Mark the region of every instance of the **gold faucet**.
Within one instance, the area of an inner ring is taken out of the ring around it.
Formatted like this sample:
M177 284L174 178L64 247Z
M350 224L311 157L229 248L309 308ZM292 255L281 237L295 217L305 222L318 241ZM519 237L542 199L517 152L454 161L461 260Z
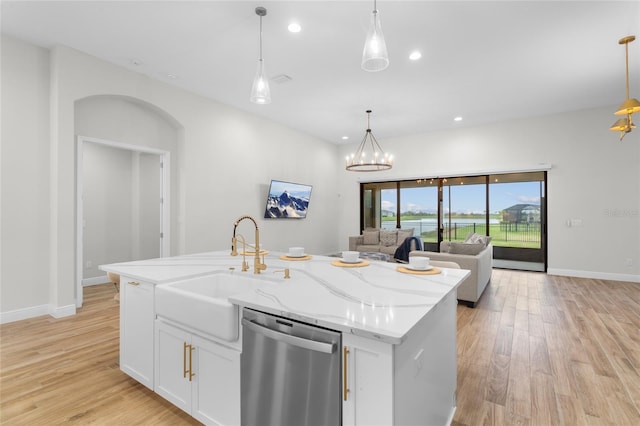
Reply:
M238 256L237 249L237 245L236 230L240 222L246 219L252 220L255 228L255 246L253 247L255 252L254 259L254 274L259 274L261 270L265 270L267 266L264 262L264 257L261 263L260 258L260 252L259 233L259 229L256 221L252 216L245 215L237 219L234 223L233 235L232 240L232 245L231 256ZM242 237L243 251L243 259L246 252L246 246L252 247L251 244L247 244L244 240L244 237ZM244 269L244 260L243 262L243 271Z

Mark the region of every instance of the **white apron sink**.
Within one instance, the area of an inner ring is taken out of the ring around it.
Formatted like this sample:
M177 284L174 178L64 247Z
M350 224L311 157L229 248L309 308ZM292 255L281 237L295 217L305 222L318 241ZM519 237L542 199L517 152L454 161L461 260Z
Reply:
M263 285L263 281L251 275L237 272L224 272L219 273L157 286L155 292L155 309L157 315L198 331L208 334L229 342L237 340L239 336L239 324L240 318L238 307L228 301L228 296L254 291Z

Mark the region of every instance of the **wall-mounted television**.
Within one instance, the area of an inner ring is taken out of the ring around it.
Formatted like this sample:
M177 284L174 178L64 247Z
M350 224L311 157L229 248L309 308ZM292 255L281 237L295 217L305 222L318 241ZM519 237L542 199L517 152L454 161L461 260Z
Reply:
M264 218L285 219L302 219L306 217L308 209L312 186L304 184L288 182L277 180L271 180L265 209Z

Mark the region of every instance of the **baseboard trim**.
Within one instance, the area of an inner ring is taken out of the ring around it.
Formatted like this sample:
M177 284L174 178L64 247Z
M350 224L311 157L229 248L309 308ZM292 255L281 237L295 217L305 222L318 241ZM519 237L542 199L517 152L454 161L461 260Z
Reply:
M49 313L52 317L56 318L61 318L74 315L76 314L76 307L75 303L70 305L56 307L50 306Z
M83 287L96 285L103 284L110 282L108 277L106 274L101 276L89 278L82 279L82 285Z
M575 270L552 268L548 268L547 273L549 275L554 275L575 277L582 278L598 279L629 282L640 283L640 275L629 274L611 273L587 271Z
M0 312L0 324L3 324L22 320L50 314L49 313L49 305L40 305L27 308L24 308L6 312Z
M76 314L76 306L72 304L73 305L69 305L58 307L54 307L50 305L41 305L4 312L0 312L0 324L9 323L46 315L49 315L55 318L61 318L74 315Z

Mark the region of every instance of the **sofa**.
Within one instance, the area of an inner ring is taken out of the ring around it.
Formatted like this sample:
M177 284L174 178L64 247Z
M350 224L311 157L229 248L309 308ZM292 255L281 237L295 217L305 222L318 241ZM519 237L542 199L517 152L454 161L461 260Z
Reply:
M402 229L390 229L366 228L360 236L349 236L349 250L363 252L379 252L387 254L393 257L398 247L404 242L406 238L414 236L414 228Z
M411 251L409 256L421 256L428 257L434 261L456 262L462 269L466 269L470 271L470 275L461 283L457 290L457 299L471 307L475 307L486 287L489 283L491 279L493 255L493 247L490 242L490 238L486 237L485 241L472 242L468 241L464 242L456 242L444 241L440 243L440 252L420 251Z

